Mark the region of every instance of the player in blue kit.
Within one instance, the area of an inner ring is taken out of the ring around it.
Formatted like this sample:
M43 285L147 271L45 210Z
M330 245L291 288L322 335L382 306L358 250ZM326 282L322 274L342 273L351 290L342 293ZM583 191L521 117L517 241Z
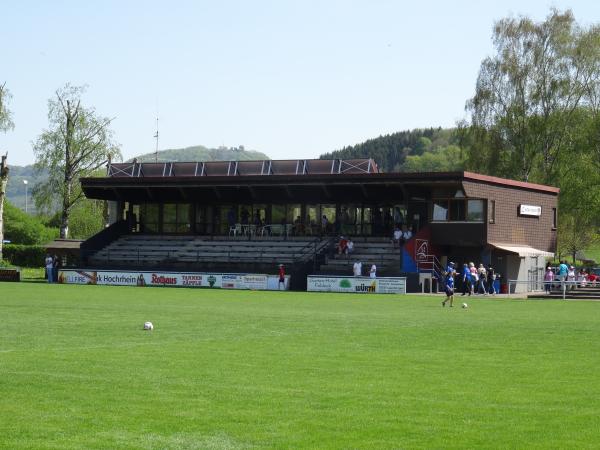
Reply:
M447 298L442 302L442 306L445 307L447 301L448 302L449 300L450 307L453 307L454 287L454 277L455 271L449 271L447 274L446 278L446 282L445 291Z

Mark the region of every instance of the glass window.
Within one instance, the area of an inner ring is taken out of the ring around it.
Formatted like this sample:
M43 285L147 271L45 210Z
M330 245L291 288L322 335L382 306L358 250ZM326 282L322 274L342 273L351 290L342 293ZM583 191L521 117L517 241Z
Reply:
M466 221L465 200L450 200L449 205L450 203L450 212L449 217L451 221Z
M467 220L475 222L483 222L484 218L484 204L483 200L467 200Z
M293 223L293 220L287 223L286 214L286 205L271 205L271 223L274 224Z
M159 204L146 203L140 206L140 232L159 232Z
M448 200L436 200L433 204L433 221L448 221Z
M186 233L190 231L190 211L189 204L163 204L163 232L168 233Z

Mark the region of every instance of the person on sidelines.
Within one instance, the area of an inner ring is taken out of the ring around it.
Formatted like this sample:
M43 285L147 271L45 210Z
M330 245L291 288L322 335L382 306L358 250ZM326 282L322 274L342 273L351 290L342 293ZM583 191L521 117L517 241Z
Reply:
M285 290L285 268L283 264L280 264L278 273L279 275L278 289L281 290Z
M488 294L486 284L487 276L487 272L484 265L483 266L482 262L477 270L478 280L479 278L477 292L486 295Z
M446 304L449 300L449 306L453 308L454 288L454 276L455 272L449 272L448 274L447 272L445 287L446 299L442 301L442 305L444 308Z
M554 273L551 266L549 265L548 264L544 277L544 281L545 291L548 295L549 294L551 293L552 283L554 280Z
M59 272L61 264L60 258L55 254L53 258L53 282L58 284Z
M493 295L497 294L496 290L495 285L496 276L495 271L491 265L490 264L487 270L487 278L488 286L487 284L489 294Z
M48 283L53 283L54 262L52 257L48 253L45 259L45 265Z
M370 269L370 273L369 275L371 279L375 279L376 277L376 265L374 264L373 263Z
M568 289L574 290L577 286L576 285L576 277L575 270L574 266L570 265L568 269L567 274L567 280L569 283Z
M360 277L362 274L362 264L360 261L356 261L353 265L353 275L356 277Z
M468 291L469 297L471 294L471 273L469 269L469 266L465 263L464 265L463 263L462 278L462 296L465 296Z
M559 266L558 275L558 279L561 283L561 290L565 290L565 282L567 277L568 271L568 267L566 263L566 261L562 261Z

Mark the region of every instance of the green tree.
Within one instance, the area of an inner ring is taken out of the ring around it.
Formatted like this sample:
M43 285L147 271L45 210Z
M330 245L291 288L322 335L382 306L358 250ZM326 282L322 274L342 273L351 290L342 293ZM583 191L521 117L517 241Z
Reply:
M0 262L2 259L2 247L4 239L3 234L4 229L3 222L3 214L5 194L8 181L9 170L7 162L7 153L1 157L0 164ZM5 132L12 129L15 126L12 120L11 113L7 105L10 98L10 93L5 87L5 82L0 87L0 132Z
M61 211L60 238L67 238L69 234L69 221L72 209L84 197L78 178L92 175L95 171L106 163L108 159L117 160L121 158L120 148L113 141L113 134L109 127L112 120L98 115L93 107L84 107L81 102L81 96L85 91L85 87L75 87L67 84L64 88L57 90L55 97L50 99L48 103L49 109L48 116L50 127L39 136L33 147L38 169L47 169L49 174L47 181L36 186L33 193L38 210L51 209L53 202L60 201Z
M466 104L471 114L471 138L470 167L526 181L532 179L550 184L556 180L556 163L562 153L568 151L570 143L568 132L576 123L577 109L598 102L600 69L600 27L581 28L576 22L571 11L561 12L554 9L545 21L537 23L526 17L502 19L495 24L493 38L496 55L485 59L482 63L476 86L475 96Z
M12 116L11 112L8 108L8 104L11 97L11 94L5 86L4 82L0 87L0 132L6 132L14 128L14 124L12 120Z

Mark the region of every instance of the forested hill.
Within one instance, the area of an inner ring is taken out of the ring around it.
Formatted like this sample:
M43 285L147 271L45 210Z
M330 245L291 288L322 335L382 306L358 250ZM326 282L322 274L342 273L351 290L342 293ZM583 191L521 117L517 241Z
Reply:
M250 150L246 150L243 146L227 148L228 147L210 148L198 145L184 148L160 150L158 153L158 161L216 161L239 160L266 160L271 158L261 152ZM155 159L155 153L148 153L135 157L139 162L153 162Z
M373 158L378 164L380 169L386 172L398 171L403 172L426 171L438 171L459 170L464 167L464 156L457 144L454 129L429 128L403 131L377 137L355 145L346 147L320 156L321 159L339 158L343 159L360 158Z

